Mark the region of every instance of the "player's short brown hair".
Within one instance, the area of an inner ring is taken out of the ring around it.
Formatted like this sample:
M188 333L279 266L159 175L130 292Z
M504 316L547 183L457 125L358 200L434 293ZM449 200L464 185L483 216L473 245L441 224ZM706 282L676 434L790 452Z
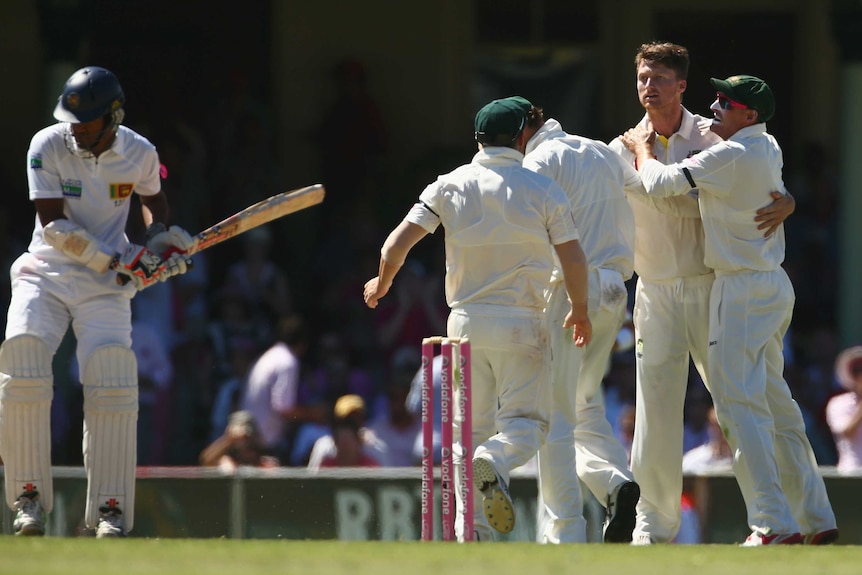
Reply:
M540 127L544 124L545 120L543 112L543 108L533 105L530 110L527 114L527 127L534 129L538 129Z
M650 42L641 45L635 57L635 65L637 70L643 62L660 64L674 70L679 80L686 80L689 68L689 56L687 48L680 45L667 42Z

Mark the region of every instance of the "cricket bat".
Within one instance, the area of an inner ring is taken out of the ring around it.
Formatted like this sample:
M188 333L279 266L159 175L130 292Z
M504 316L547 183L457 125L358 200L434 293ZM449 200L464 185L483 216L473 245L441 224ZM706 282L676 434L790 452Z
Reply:
M185 253L189 256L218 244L252 229L290 214L321 203L325 195L325 189L320 183L309 186L284 192L270 197L244 209L193 236L194 244ZM117 275L117 282L124 285L128 280L127 276ZM161 255L164 259L179 250L169 250Z
M218 244L252 229L290 214L321 203L325 195L325 189L320 183L306 187L284 192L270 197L244 209L220 222L200 232L194 238L195 244L185 253L189 256Z

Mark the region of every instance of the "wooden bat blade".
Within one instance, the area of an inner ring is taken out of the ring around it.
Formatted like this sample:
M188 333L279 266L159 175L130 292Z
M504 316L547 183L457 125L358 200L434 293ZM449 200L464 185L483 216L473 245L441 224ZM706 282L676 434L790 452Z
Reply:
M219 223L195 235L195 246L187 251L188 255L204 250L251 229L275 220L287 215L321 203L325 196L325 189L320 183L302 188L281 193L261 201L231 216Z

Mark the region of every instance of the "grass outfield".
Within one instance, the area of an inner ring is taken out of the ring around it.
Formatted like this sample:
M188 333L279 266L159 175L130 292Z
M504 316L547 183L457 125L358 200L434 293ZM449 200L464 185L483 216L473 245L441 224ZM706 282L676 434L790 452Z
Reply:
M135 539L104 541L86 538L21 538L0 536L0 573L17 575L34 574L43 575L89 573L128 575L142 573L162 575L201 574L215 575L274 574L321 575L566 575L570 574L597 575L740 575L744 574L769 575L856 575L862 571L862 547L850 546L809 547L795 546L746 549L728 545L702 545L635 547L620 545L583 545L545 546L528 543L506 543L477 545L407 542L357 542L188 539Z

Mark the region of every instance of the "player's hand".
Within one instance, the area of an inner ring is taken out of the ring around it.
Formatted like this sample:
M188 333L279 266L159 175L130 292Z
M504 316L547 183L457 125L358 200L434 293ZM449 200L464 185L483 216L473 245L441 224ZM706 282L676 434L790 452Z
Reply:
M367 281L364 287L363 297L366 304L369 308L373 309L377 307L379 299L385 296L389 291L391 285L385 286L380 283L379 276Z
M777 191L772 191L770 194L774 201L770 204L758 210L754 220L759 223L758 229L765 229L764 237L768 237L774 233L784 220L792 214L795 209L795 200L789 193L785 195Z
M185 230L179 226L174 225L166 229L163 223L151 224L147 231L147 242L146 247L151 251L166 257L169 253L178 252L185 253L193 247L195 243L194 238Z
M158 254L165 260L166 266L165 272L161 276L161 281L165 281L171 277L185 273L192 268L192 259L185 255L195 244L195 240L186 230L176 225L166 229L163 224L157 223L150 226L147 231L147 248L152 252Z
M179 226L172 226L166 229L164 224L160 223L156 223L147 228L147 249L158 254L163 253L171 249L181 252L188 252L195 244L195 240L189 233Z
M160 281L165 281L171 277L185 273L193 267L191 258L181 253L174 252L166 258L164 259L165 265L165 269L160 277Z
M652 127L651 121L644 125L638 125L626 131L620 138L621 143L630 151L634 153L644 149L651 151L656 138L656 134Z
M141 245L129 244L122 253L117 253L110 267L118 273L118 282L123 283L131 281L137 290L142 290L159 281L166 268L164 260L156 254Z
M592 326L587 313L587 304L574 304L564 320L563 328L567 330L572 327L572 339L576 346L582 347L590 343L592 336Z
M697 122L696 126L699 134L703 136L710 132L711 132L712 120L711 118L705 118Z

